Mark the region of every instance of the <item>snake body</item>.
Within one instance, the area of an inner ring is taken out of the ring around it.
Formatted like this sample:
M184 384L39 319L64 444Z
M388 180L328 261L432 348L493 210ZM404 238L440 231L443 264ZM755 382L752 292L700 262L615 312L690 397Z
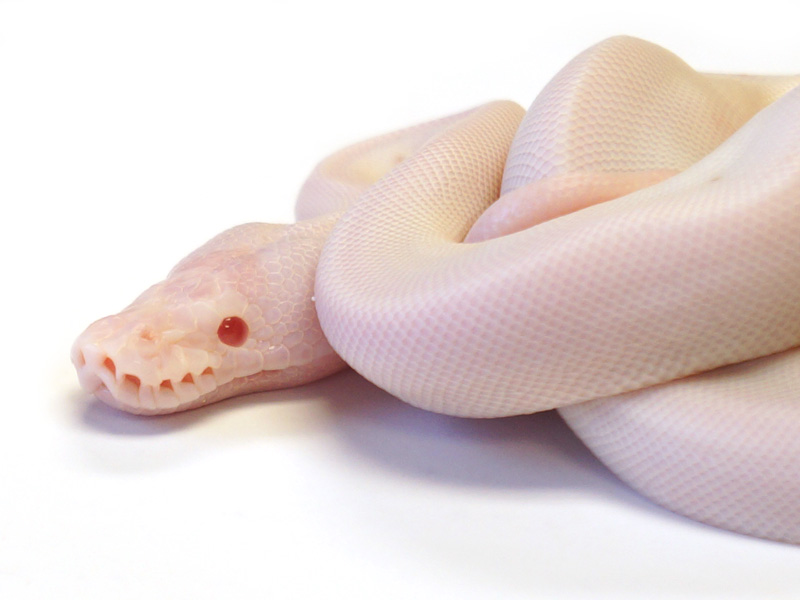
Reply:
M130 412L153 414L182 410L247 392L298 385L349 366L397 397L424 409L461 416L499 417L556 408L591 450L627 483L672 510L729 530L800 544L800 238L800 77L701 74L661 47L634 38L616 37L597 44L571 61L544 89L526 113L516 103L501 101L362 142L321 161L300 192L295 225L246 224L226 231L195 251L121 313L93 323L76 341L72 354L82 385L104 401Z

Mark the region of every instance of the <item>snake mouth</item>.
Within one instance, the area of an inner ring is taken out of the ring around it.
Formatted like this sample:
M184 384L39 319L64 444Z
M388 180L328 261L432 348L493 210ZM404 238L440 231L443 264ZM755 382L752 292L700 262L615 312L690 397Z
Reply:
M143 382L141 377L120 367L112 357L92 346L73 348L72 361L76 368L81 386L88 392L96 396L105 403L130 413L141 414L160 414L204 404L206 400L219 386L216 373L212 367L207 367L197 373L188 372L179 378L167 378L154 385Z

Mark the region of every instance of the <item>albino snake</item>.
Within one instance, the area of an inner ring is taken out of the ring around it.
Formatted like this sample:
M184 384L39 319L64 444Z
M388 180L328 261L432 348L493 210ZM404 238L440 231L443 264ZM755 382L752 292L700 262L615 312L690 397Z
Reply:
M589 448L624 481L665 507L710 524L761 537L800 544L800 96L799 77L700 74L658 45L618 36L590 48L571 61L544 89L526 113L514 102L494 102L466 112L362 142L330 156L317 167L300 192L295 225L245 224L222 233L180 262L165 280L150 288L121 313L93 323L77 340L71 353L83 387L111 405L138 414L168 413L251 392L303 384L349 365L369 380L416 407L459 416L498 417L556 408Z

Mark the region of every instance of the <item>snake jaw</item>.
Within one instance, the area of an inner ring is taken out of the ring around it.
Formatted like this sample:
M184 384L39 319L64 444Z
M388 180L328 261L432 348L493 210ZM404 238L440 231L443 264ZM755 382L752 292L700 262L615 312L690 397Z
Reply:
M82 387L105 402L125 411L142 414L158 414L201 405L219 397L219 389L235 379L250 376L263 370L264 360L255 340L249 340L240 348L227 347L217 339L216 331L220 321L226 315L247 315L254 322L258 322L257 316L244 299L233 291L217 289L214 303L204 299L196 300L179 294L188 284L180 279L166 281L151 288L120 314L104 318L90 325L73 345L72 358Z
M136 341L122 347L113 339L92 339L92 327L75 342L72 351L72 361L76 368L81 386L106 403L126 411L139 414L155 414L172 412L179 408L189 408L222 398L218 390L238 378L245 378L263 371L264 362L261 353L253 349L232 349L225 357L219 352L209 352L176 344L165 344L154 352L151 344L143 344L147 350L140 350Z
M77 370L81 386L105 402L129 412L151 414L173 411L180 406L203 402L203 398L234 377L234 369L224 367L221 357L216 353L172 343L169 336L158 342L141 338L135 332L122 339L118 336L103 337L104 323L102 319L89 328L75 343L72 350L72 360Z

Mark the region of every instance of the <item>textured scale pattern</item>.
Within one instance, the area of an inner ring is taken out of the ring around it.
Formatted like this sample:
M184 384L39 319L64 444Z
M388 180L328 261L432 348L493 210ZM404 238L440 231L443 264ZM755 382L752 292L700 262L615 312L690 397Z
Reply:
M700 521L748 534L794 543L800 542L800 437L797 432L800 421L800 348L774 356L741 363L637 392L559 409L565 420L598 457L625 481L659 503Z
M337 226L323 252L317 283L318 313L327 336L349 364L398 397L429 410L465 416L495 417L547 409L635 389L792 347L800 341L800 273L794 260L776 261L769 257L793 255L799 234L796 191L777 173L753 192L761 206L742 228L741 208L729 201L746 185L757 185L766 151L750 139L759 132L759 124L741 130L728 147L660 185L553 220L511 236L473 245L458 244L467 228L497 193L486 169L502 175L503 153L490 144L501 125L488 118L481 128L453 130L428 147L373 186ZM791 130L774 141L798 145ZM512 113L514 107L492 104L488 110ZM790 147L775 150L791 156Z
M296 225L246 224L223 233L193 253L121 313L95 322L77 339L72 356L84 388L125 411L150 414L181 410L252 391L298 385L348 366L408 403L433 411L470 417L498 417L556 408L594 453L632 487L672 510L730 530L800 544L800 176L800 77L700 74L665 49L633 38L615 37L584 51L552 79L527 112L513 102L502 101L355 144L322 161L299 192ZM238 332L218 334L228 318Z
M699 74L673 54L658 46L634 38L619 36L596 45L579 55L544 88L518 131L503 178L503 194L535 180L576 171L623 172L641 172L659 169L683 170L713 150L758 111L799 83L797 77L769 77Z

